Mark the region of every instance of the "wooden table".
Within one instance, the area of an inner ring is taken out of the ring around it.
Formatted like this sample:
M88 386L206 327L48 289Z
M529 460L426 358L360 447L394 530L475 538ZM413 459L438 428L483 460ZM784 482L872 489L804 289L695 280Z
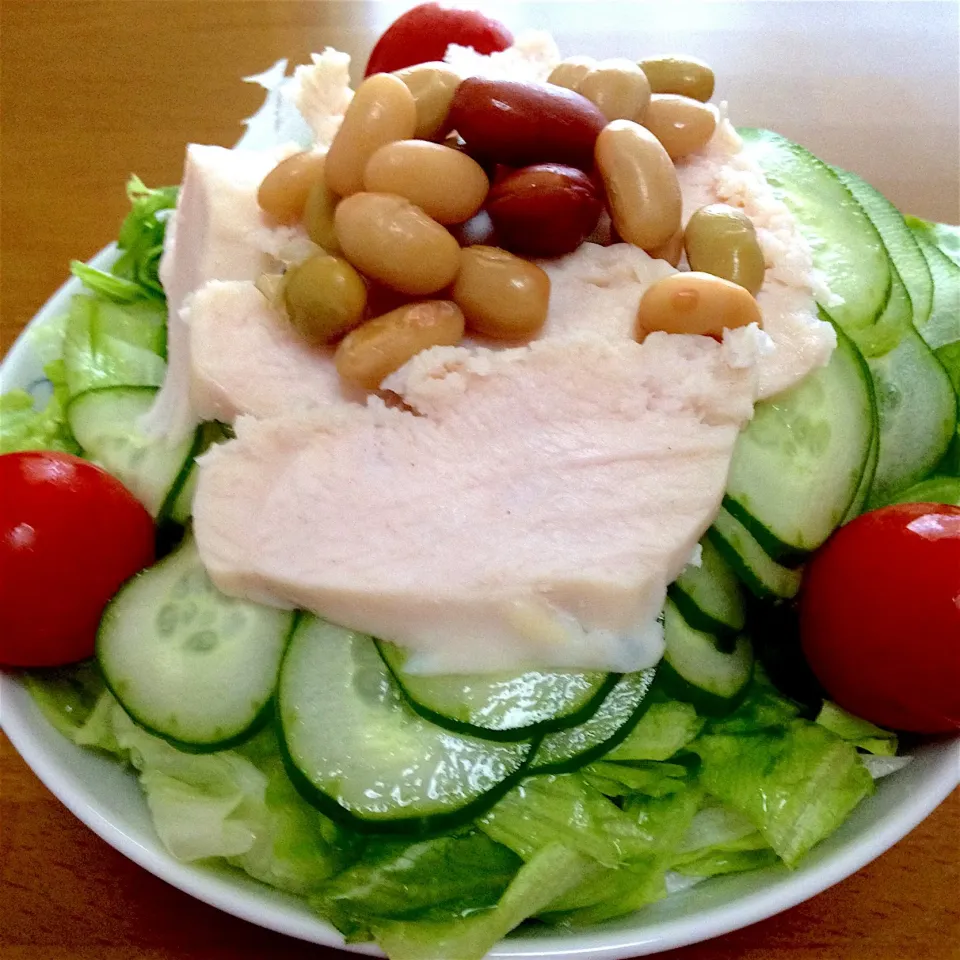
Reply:
M327 43L364 56L374 37L406 4L135 0L104 2L2 1L2 258L0 348L2 352L65 275L70 258L86 258L115 237L126 206L122 183L134 171L151 185L178 181L184 144L189 140L230 145L259 101L257 89L237 81L285 56L298 63ZM712 60L737 123L775 126L831 161L859 171L910 212L956 222L960 212L958 9L955 4L772 3L691 5L532 3L490 3L515 29L538 25L553 29L564 52L615 55L684 48ZM74 819L39 783L6 741L0 736L0 960L137 960L332 957L339 954L270 934L200 904L131 864ZM848 881L781 916L705 945L675 952L676 960L887 960L960 958L960 795L955 794L905 841Z

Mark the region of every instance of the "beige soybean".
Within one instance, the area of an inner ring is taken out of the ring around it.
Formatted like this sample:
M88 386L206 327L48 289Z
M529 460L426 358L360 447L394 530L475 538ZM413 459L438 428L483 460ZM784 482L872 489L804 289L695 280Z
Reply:
M413 95L402 80L391 74L376 74L363 81L357 89L328 152L325 165L325 176L328 187L339 196L348 196L363 189L363 174L367 161L377 149L387 143L413 137L417 123L416 107Z
M334 214L339 198L327 187L325 175L321 169L320 175L310 188L302 214L302 222L311 240L329 253L337 253L339 249L334 228Z
M301 220L309 193L314 184L323 179L324 153L302 152L293 155L282 161L267 174L258 188L257 201L261 209L279 223L292 226Z
M423 350L436 346L453 346L460 342L464 333L464 317L457 305L449 301L437 300L408 304L368 321L349 333L338 346L334 357L336 368L342 378L368 390L377 389L385 378Z
M422 296L436 292L452 282L460 266L460 248L456 241L446 229L405 198L392 194L361 192L345 198L338 204L335 215L335 230L340 247L347 260L368 277L394 290L414 296Z
M595 104L609 121L624 119L638 121L642 119L651 95L650 85L644 73L636 63L623 59L602 60L581 79L577 91Z
M449 130L448 118L452 99L461 81L460 75L445 62L428 62L415 65L396 71L394 75L404 82L413 96L416 110L416 124L414 136L421 139L432 139L444 136Z
M640 301L637 314L636 337L641 341L651 332L662 331L672 334L697 334L722 339L724 329L731 329L762 321L760 309L755 299L741 286L710 274L697 272L679 272L657 281L647 289Z
M598 64L594 58L583 56L576 56L564 60L555 67L547 78L547 82L578 92L580 83L589 72Z
M709 101L714 91L715 79L713 70L704 62L698 58L686 56L662 56L643 60L639 64L648 78L653 93L674 94L685 96L703 102Z
M324 253L314 255L288 271L283 281L283 299L289 319L304 338L315 343L329 343L362 321L367 298L367 290L363 279L352 266L343 259Z
M647 250L662 247L680 228L682 202L676 172L669 155L656 137L637 123L627 120L617 120L606 126L598 136L595 146L595 160L603 181L614 227L623 240Z
M744 212L729 205L716 203L704 206L693 213L684 232L684 247L691 270L709 273L742 286L755 296L763 284L765 273L765 260L752 221Z
M423 209L429 216L443 224L461 223L471 218L482 206L489 188L488 178L481 166L465 153L440 144L414 139L386 144L375 152L368 162L364 174L364 187L366 191L395 194L404 197Z
M658 138L672 159L677 160L701 149L708 143L716 130L717 112L712 106L685 96L670 94L654 94L650 99L643 121L644 126Z
M478 245L462 250L460 269L451 295L464 314L468 329L496 339L515 340L532 336L541 328L546 319L550 294L549 276L538 266L500 248Z

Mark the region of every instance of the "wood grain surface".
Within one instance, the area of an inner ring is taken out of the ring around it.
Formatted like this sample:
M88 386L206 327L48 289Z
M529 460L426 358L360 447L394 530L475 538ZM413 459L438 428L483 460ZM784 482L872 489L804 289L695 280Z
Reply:
M151 185L178 181L186 141L232 144L241 132L240 120L258 106L258 90L237 81L285 56L298 63L328 43L364 57L377 33L406 5L401 3L265 2L258 0L112 0L108 2L3 0L0 10L0 354L66 275L70 258L86 258L114 238L125 210L124 179L134 171ZM528 3L485 4L514 27L544 26L556 33L563 52L613 55L682 49L710 58L737 123L774 126L829 160L862 173L905 210L955 222L960 214L960 80L957 3L742 3L738 4ZM279 937L206 907L135 866L81 825L52 797L0 735L0 960L230 960L334 957L342 954ZM677 960L945 960L960 957L960 794L955 794L903 842L849 880L776 918L706 944L668 954Z

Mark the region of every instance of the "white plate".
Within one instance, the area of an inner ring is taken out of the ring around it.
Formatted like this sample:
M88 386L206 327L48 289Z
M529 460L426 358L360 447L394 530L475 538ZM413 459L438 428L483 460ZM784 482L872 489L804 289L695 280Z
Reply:
M713 879L627 917L573 933L558 933L535 927L510 936L490 956L497 958L616 960L647 955L715 937L774 915L809 898L840 881L886 851L925 818L960 782L960 738L931 744L916 751L912 764L879 782L876 795L865 801L836 833L818 847L792 872L779 868ZM135 777L109 758L72 745L47 723L20 682L12 675L0 674L0 723L10 740L43 783L79 818L109 844L152 873L205 902L258 925L309 941L368 955L382 956L373 946L344 945L340 934L311 914L300 900L273 890L237 872L177 863L160 845ZM43 376L40 365L26 338L19 338L0 368L2 390L31 385ZM53 295L30 326L65 311L69 297L80 289L79 282L71 279ZM109 247L90 263L106 267L114 254Z

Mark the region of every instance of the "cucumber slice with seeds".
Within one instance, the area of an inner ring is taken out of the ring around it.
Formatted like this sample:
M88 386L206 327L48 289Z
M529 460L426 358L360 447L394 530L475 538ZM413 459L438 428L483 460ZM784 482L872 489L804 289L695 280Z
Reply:
M305 615L295 630L281 668L277 700L281 733L288 773L305 798L331 817L364 832L422 834L451 828L472 820L491 806L523 775L534 748L533 742L500 743L455 734L421 718L405 704L372 638Z
M177 551L128 582L107 606L97 635L97 658L105 680L118 701L135 722L179 747L194 752L220 751L248 737L268 718L283 653L295 614L222 595L210 582L192 540L186 540Z
M809 552L819 547L842 521L856 495L867 463L875 430L876 413L870 372L851 340L837 328L838 343L828 365L810 374L796 387L756 406L753 418L741 434L734 451L724 503L729 512L740 520L772 558L788 565L801 561Z
M601 671L555 670L530 670L520 674L422 675L406 672L408 653L402 648L386 641L377 641L377 647L401 691L413 709L428 720L453 731L494 740L514 741L527 739L540 732L583 723L598 707L620 677Z
M172 444L161 438L143 436L138 423L152 405L156 392L156 387L122 387L118 386L85 391L71 400L67 409L67 417L72 431L84 452L122 482L141 502L154 517L160 517L171 493L178 484L182 474L192 466L198 436L196 431L183 440Z

